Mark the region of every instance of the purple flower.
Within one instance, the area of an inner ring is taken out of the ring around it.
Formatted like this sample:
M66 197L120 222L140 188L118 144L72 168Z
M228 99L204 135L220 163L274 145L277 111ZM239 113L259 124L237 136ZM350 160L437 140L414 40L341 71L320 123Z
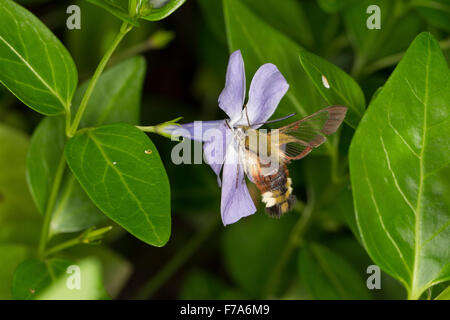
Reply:
M227 69L225 86L218 99L220 108L226 113L229 119L225 120L205 121L201 122L201 127L199 131L199 122L185 124L180 127L190 134L183 135L190 139L204 142L205 158L218 177L218 181L222 188L221 203L221 215L224 225L231 224L256 212L256 209L245 182L245 174L239 158L237 142L234 138L233 130L240 125L246 126L250 123L253 129L258 128L271 117L280 101L287 91L289 86L285 79L274 64L268 63L261 66L255 74L250 85L248 102L244 106L246 86L244 64L240 50L231 53ZM205 136L205 132L211 129L219 130L225 139L210 139ZM179 126L169 126L164 129L168 133L174 132ZM222 184L219 176L222 170Z

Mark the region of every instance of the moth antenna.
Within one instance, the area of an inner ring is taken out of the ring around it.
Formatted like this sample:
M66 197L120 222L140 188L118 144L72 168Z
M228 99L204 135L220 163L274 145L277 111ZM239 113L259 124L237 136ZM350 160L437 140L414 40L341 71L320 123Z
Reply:
M262 123L258 123L251 126L262 125L272 123L288 119L289 118L296 115L296 113L291 113L293 114L290 114L281 118L276 119L267 121Z
M228 119L225 119L225 123L230 130L232 130L230 124L228 123Z

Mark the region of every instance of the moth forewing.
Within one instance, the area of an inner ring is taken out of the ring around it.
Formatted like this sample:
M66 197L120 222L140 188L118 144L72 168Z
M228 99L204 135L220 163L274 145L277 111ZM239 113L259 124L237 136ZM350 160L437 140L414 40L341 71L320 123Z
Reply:
M326 141L326 135L329 135L333 133L338 129L346 115L347 108L342 106L332 106L320 110L313 114L279 129L280 131L280 149L283 150L283 155L288 161L293 160L297 160L302 158L311 152L313 148L316 148Z

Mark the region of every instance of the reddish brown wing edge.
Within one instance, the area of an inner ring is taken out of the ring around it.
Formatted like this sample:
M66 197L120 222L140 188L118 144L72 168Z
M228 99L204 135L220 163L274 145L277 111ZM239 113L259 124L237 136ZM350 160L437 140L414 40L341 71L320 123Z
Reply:
M304 150L296 156L294 157L285 156L288 161L301 159L311 152L313 148L315 148L319 146L326 141L326 138L319 133L327 135L334 134L342 123L346 115L348 108L344 106L339 105L335 105L320 110L304 118L286 126L279 128L280 132L288 130L296 130L300 128L301 124L306 122L317 116L325 111L329 112L328 113L328 118L319 132L312 140L308 141L298 140L300 142L305 146L305 150Z

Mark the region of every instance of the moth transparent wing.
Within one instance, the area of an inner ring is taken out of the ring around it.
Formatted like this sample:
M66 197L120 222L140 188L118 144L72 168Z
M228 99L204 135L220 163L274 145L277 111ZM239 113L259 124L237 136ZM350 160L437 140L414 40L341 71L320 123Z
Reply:
M265 129L255 130L250 128L246 133L244 142L242 145L242 161L245 172L252 182L252 178L255 174L267 176L276 173L279 167L279 159L277 150L278 144L278 139L274 144L271 140L272 136L266 133ZM275 147L276 148L272 148L272 143Z
M326 141L326 135L330 135L336 131L344 120L347 110L347 108L343 106L331 106L318 111L311 115L279 129L279 142L280 158L286 161L297 160L304 157L315 148L319 146Z

